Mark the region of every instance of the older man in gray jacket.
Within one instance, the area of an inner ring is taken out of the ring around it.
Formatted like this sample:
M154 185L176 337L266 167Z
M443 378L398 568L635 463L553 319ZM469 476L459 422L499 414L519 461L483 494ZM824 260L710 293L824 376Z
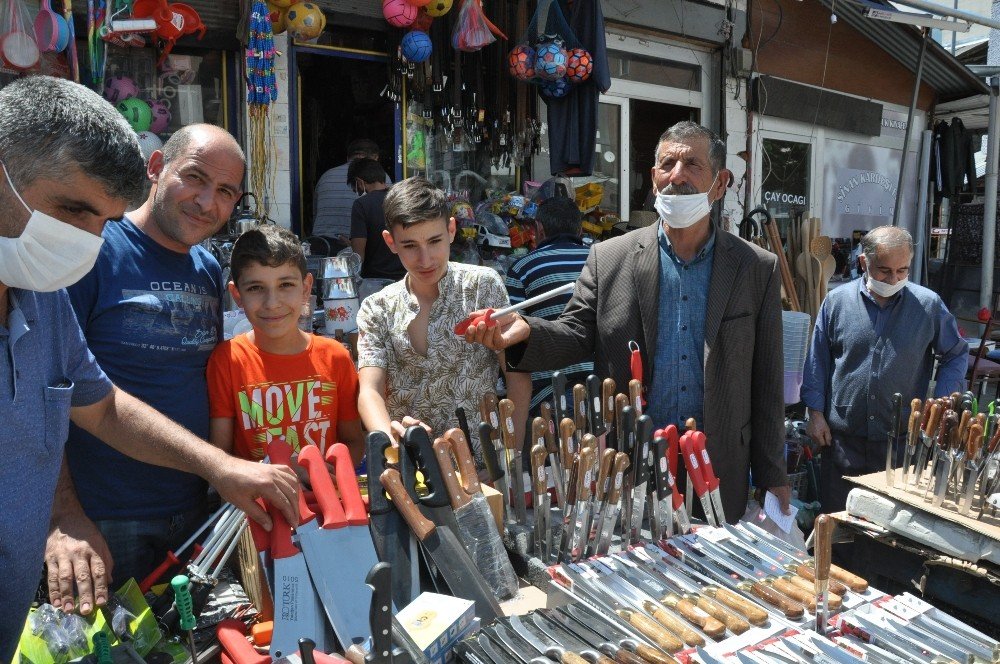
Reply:
M694 417L707 436L707 448L719 479L726 519L735 523L746 510L750 473L756 486L772 491L786 508L790 495L783 454L783 380L780 281L776 256L713 226L709 215L712 204L723 197L731 174L724 169L725 145L710 129L686 121L669 128L658 140L652 172L656 207L662 222L593 246L570 302L557 321L514 316L491 328L482 323L466 332L467 340L505 351L511 369L528 371L558 368L594 356L596 372L624 385L631 379L629 341L637 341L644 358L643 384L649 386L647 411L658 428Z

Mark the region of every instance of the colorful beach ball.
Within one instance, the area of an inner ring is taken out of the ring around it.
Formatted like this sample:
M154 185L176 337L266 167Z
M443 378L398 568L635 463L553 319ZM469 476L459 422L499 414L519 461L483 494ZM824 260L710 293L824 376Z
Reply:
M137 133L144 132L149 130L152 119L152 115L150 107L148 103L136 97L130 97L119 102L116 106L117 110L123 115L132 128Z
M114 104L131 97L138 97L140 94L140 89L131 77L119 75L110 78L106 82L103 95L105 99Z

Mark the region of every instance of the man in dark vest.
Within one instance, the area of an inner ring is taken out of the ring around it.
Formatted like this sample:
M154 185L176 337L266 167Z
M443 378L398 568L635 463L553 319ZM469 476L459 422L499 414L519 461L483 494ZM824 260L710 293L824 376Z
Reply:
M940 363L934 390L935 397L963 390L969 347L959 333L956 320L937 293L908 281L909 267L913 257L913 241L909 232L898 227L881 226L864 235L860 263L865 275L832 291L820 307L805 367L802 398L809 411L808 435L822 448L821 502L824 513L843 510L852 484L842 478L875 472L885 467L886 450L891 426L892 394L899 392L903 398L902 423L908 422L910 400L926 398L935 359Z

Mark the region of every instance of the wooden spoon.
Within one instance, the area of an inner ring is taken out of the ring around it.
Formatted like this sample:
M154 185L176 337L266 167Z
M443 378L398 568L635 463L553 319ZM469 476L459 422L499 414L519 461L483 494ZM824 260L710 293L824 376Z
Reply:
M811 238L809 247L811 256L816 260L816 266L815 264L817 278L816 289L816 312L818 313L819 307L825 297L827 289L827 282L824 278L824 261L831 256L832 246L832 240L827 236L819 236Z

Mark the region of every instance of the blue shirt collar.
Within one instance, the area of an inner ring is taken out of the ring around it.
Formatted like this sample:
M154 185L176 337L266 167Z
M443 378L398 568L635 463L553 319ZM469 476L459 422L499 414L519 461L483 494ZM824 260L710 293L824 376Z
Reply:
M716 239L716 235L714 225L710 223L710 235L708 240L694 258L687 262L687 264L695 264L703 260L712 254ZM658 239L661 250L665 251L675 260L681 263L685 262L677 257L672 248L672 245L665 231L662 223L658 223Z

